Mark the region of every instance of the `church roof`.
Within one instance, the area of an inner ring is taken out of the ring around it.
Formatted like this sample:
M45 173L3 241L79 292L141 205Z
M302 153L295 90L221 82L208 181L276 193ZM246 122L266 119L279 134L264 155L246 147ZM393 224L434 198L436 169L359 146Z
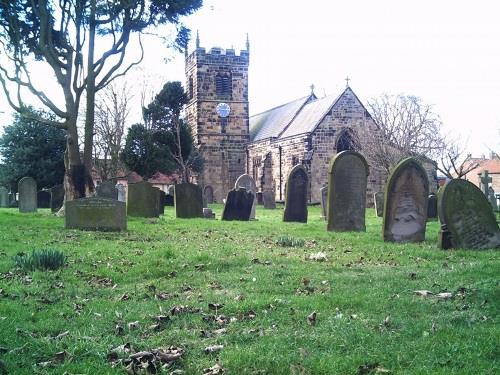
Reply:
M282 138L295 136L301 134L312 132L332 107L336 104L338 100L345 92L338 96L328 96L318 99L314 94L299 99L250 117L250 138L252 142L270 138ZM350 91L350 88L345 89Z

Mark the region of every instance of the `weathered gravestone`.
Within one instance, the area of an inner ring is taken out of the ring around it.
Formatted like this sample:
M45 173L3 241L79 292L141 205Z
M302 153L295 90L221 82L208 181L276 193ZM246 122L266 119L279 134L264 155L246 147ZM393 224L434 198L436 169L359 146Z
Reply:
M488 190L488 200L493 210L494 211L498 211L497 199L496 196L495 192L491 186L490 186Z
M205 186L203 190L203 195L205 204L213 204L214 202L213 190L212 186Z
M141 217L159 217L159 196L158 189L156 189L148 182L142 181L128 185L127 210L128 216Z
M431 193L428 197L428 201L427 218L430 219L436 219L438 214L437 213L437 196L433 193Z
M5 187L1 186L0 189L0 207L4 208L9 207L9 195L8 191Z
M96 196L100 198L104 198L118 200L118 191L114 183L110 181L102 181L96 188Z
M470 249L477 249L500 248L500 230L490 205L483 193L473 184L468 181L460 179L455 179L447 182L443 188L439 195L438 209L442 228L449 237L448 247ZM446 248L446 242L440 246Z
M51 196L49 191L45 190L42 190L37 192L37 207L40 208L50 208L50 200Z
M121 201L122 202L126 202L126 190L124 185L119 183L115 185L116 191L117 189L117 200Z
M204 206L203 211L203 217L207 219L215 219L215 212L214 214L211 208L205 208Z
M386 188L383 222L383 237L384 241L395 242L419 242L424 241L426 228L429 187L428 178L426 172L419 162L413 158L406 158L397 164L389 177Z
M166 197L166 193L163 191L159 189L159 213L162 215L164 215L164 210Z
M117 231L126 230L127 226L126 211L126 204L117 200L95 197L89 197L65 202L65 225L66 229L76 229L102 231Z
M246 221L250 220L251 213L255 198L253 193L249 192L244 188L239 188L238 190L234 189L228 192L227 198L223 209L222 216L222 220L237 220Z
M250 220L256 219L255 218L255 213L257 201L256 198L256 185L254 180L251 176L247 174L243 174L236 180L234 188L235 190L239 190L239 188L245 188L247 192L251 192L254 197L254 199L253 204L251 209Z
M265 190L267 191L263 191L262 195L263 199L264 208L267 209L274 209L276 208L275 195L274 191Z
M36 182L33 178L29 177L24 177L19 180L18 184L19 202L19 212L35 212L37 209L37 186Z
M354 151L342 151L335 156L330 163L329 171L328 192L328 220L327 231L366 231L365 220L366 197L367 177L369 173L369 167L364 157L360 154Z
M307 205L308 176L304 167L300 165L296 165L290 172L287 181L286 185L285 206L283 218L283 221L288 222L307 222L307 214L308 216Z
M50 200L50 204L51 212L55 212L59 210L62 206L64 202L64 197L65 193L64 191L64 187L61 183L60 185L56 185L51 188L50 191L51 196Z
M384 192L376 192L378 193L374 193L374 201L375 209L377 217L383 217L384 203Z
M263 205L263 193L261 192L257 192L256 195L257 205Z
M321 218L325 220L327 220L328 210L328 186L325 186L320 189L321 201Z
M175 185L174 193L174 201L176 217L179 218L194 218L203 217L203 202L202 191L200 186L190 183L182 183Z

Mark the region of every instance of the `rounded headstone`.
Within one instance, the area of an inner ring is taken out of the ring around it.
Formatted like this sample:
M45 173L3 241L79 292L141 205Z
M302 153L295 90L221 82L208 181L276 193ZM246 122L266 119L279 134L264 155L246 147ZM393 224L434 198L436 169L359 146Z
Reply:
M287 180L286 187L285 206L283 218L283 221L288 222L301 222L306 223L308 214L307 207L308 179L307 172L304 167L300 165L296 165L290 172Z
M33 212L37 211L37 186L36 182L33 178L29 177L24 177L20 179L18 184L19 202L19 212Z

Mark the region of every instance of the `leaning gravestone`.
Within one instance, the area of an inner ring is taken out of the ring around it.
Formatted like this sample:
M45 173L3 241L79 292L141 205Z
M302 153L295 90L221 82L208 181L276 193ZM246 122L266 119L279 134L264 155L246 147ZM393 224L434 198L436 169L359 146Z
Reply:
M175 208L176 218L196 218L203 217L203 199L202 192L201 188L197 185L190 183L183 183L175 185L174 193L174 204Z
M35 212L37 209L37 186L36 182L33 178L29 177L24 177L18 182L19 204L19 212Z
M256 198L256 185L254 180L251 176L247 174L244 174L239 177L238 178L235 183L234 189L237 190L240 188L245 188L247 192L248 192L252 193L254 197L254 201L252 207L250 216L250 220L256 219L255 218L255 213L257 201Z
M64 201L64 187L61 183L60 185L56 185L51 188L50 189L51 198L50 199L50 204L51 212L55 212L59 210L62 206Z
M301 222L306 223L308 214L307 209L308 176L304 167L300 165L296 165L290 172L287 180L286 187L285 206L283 218L283 221L288 222Z
M122 202L126 202L126 190L124 185L120 183L116 183L115 187L117 191L117 200L121 201Z
M419 162L413 158L406 158L397 164L389 177L386 188L383 222L383 237L384 241L395 242L419 242L424 241L426 228L429 187L428 178L426 172Z
M40 208L50 208L50 201L51 195L49 191L45 190L42 190L37 192L37 207Z
M327 215L328 215L327 211L328 205L328 186L325 186L320 189L321 201L321 218L325 220L327 220Z
M267 190L262 193L264 208L267 209L275 209L276 207L275 196L274 191L269 191Z
M137 217L159 217L159 202L158 204L159 197L158 190L153 187L149 182L143 181L128 185L127 210L127 215Z
M89 197L65 202L65 229L72 229L91 230L100 231L117 231L126 230L127 226L126 211L126 204L117 200L97 197Z
M0 207L3 208L9 207L9 195L8 191L5 187L1 186L0 189Z
M428 197L428 201L427 218L430 219L436 219L437 217L437 197L435 194L431 193Z
M222 220L237 220L246 221L250 220L250 218L255 197L253 193L248 191L244 188L239 188L238 190L234 189L228 192L227 198L223 209L222 216Z
M105 181L100 184L99 184L96 189L96 196L100 198L104 198L118 200L118 191L114 183L110 181Z
M335 156L330 163L328 189L328 220L327 231L366 231L365 219L367 177L369 173L368 165L364 157L360 154L354 151L342 151Z
M465 180L459 179L455 179L447 182L440 194L438 209L441 223L449 233L449 238L452 248L477 249L500 248L500 230L490 205L483 193L473 184Z
M377 217L383 217L384 203L384 192L376 192L378 193L374 193L374 201L375 209Z

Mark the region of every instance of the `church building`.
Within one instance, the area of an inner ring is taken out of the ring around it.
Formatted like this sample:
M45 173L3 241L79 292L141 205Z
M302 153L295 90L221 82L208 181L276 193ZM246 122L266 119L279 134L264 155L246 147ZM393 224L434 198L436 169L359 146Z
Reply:
M251 117L249 115L248 88L249 44L238 54L232 49L213 48L208 51L201 47L197 36L195 51L186 56L186 84L189 100L185 108L187 121L190 125L195 141L205 161L204 171L194 179L204 188L204 194L208 201L222 202L240 174L248 173L255 179L258 192L272 191L277 201L285 199L285 185L289 171L297 164L303 165L309 173L309 202L316 203L320 201L320 188L327 185L329 162L337 152L359 148L357 143L365 137L374 137L378 128L368 112L349 85L338 95L319 98L312 91L303 97ZM373 192L382 191L386 176L371 165L368 180L367 203L373 203Z

